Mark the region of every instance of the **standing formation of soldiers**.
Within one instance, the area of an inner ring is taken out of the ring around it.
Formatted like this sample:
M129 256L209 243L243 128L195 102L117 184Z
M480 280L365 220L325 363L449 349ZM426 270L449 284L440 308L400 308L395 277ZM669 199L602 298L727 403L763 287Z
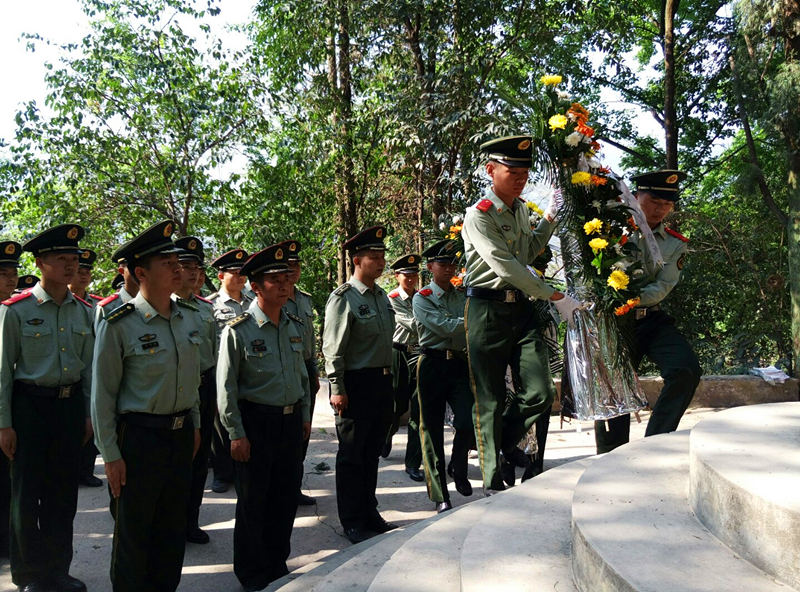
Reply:
M85 232L78 224L61 224L25 242L0 241L0 552L10 555L12 580L23 592L81 592L86 585L69 575L78 484L103 484L92 473L97 452L102 455L115 525L109 576L115 591L175 590L179 583L186 542L208 543L198 518L210 461L215 492L235 485L237 497L233 555L234 572L246 590L260 590L285 573L296 506L317 502L300 490L319 378L311 296L296 287L301 272L300 243L289 239L250 255L237 247L212 260L221 288L207 300L199 294L205 279L203 242L192 235L173 240L174 223L167 220L154 225L119 247L111 256L118 267L117 293L104 299L87 292L97 254L78 245ZM353 544L397 527L381 517L376 491L379 457L388 455L400 415L410 412L404 470L413 481L424 481L438 512L451 509L447 475L463 497L474 493L467 474L469 449L477 448L485 496L504 490L502 467L518 454L517 444L529 428L548 414L555 392L535 301L551 301L566 322L582 303L552 287L528 269L549 240L557 207L552 201L538 227L532 229L522 194L531 164L531 138L516 135L483 144L491 186L465 216L463 232L466 275L463 288L452 283L461 255L456 240L435 241L420 254L407 253L390 265L399 285L388 293L377 282L384 272L387 229L379 224L363 230L343 243L353 267L353 277L330 293L325 310L322 348L339 446L336 461L337 510L345 535ZM667 263L649 277L635 315L636 361L646 354L659 366L666 383L648 424L647 435L675 430L701 376L697 359L660 304L680 279L687 239L662 224L677 198L682 172L660 171L636 177L638 199ZM598 452L611 449L628 441L628 416L597 426ZM42 277L19 282L17 270L23 250L31 253ZM443 449L446 406L453 410L455 435L448 463ZM421 260L431 275L431 282L418 291ZM510 369L514 390L510 398L504 378Z

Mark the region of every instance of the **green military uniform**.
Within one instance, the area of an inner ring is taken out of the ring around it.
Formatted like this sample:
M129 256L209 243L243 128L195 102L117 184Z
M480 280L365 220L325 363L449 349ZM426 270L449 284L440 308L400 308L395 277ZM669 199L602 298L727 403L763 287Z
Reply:
M393 310L383 289L376 284L371 289L354 277L339 287L330 295L326 305L323 350L332 395L347 394L349 406L336 415L336 425L339 447L336 459L336 483L338 514L345 533L352 542L363 540L365 529L383 532L392 526L384 522L377 510L376 490L379 458L392 417L393 405L391 366L392 358L392 337L395 325ZM368 228L345 242L345 249L356 254L364 250L383 250L384 227Z
M21 588L50 585L57 589L85 590L83 583L69 577L68 573L73 554L72 540L74 516L76 512L80 453L88 415L94 340L89 307L69 292L59 306L38 282L30 290L6 300L0 308L0 428L12 428L16 431L17 446L10 473L11 486L10 553L12 581ZM49 229L27 242L23 248L38 257L50 253L79 254L78 242L84 233L82 227L68 224Z
M286 561L290 553L290 539L297 506L297 494L302 476L303 423L310 422L309 384L304 358L302 323L282 309L277 326L262 309L255 300L246 313L229 322L222 334L217 373L218 405L222 422L232 441L247 437L250 444L250 460L236 463L236 488L238 497L234 533L234 572L246 590L259 590L287 573ZM265 273L288 273L282 245L273 245L254 255L241 270L253 279Z
M659 398L654 406L645 432L646 436L666 433L676 430L681 418L691 401L702 374L697 358L689 344L675 326L673 318L661 309L661 303L679 282L687 247L688 239L661 224L651 230L665 263L660 269L648 263L652 258L645 258L646 244L639 231L629 238L637 247L646 273L638 307L632 312L634 325L633 358L636 369L645 355L657 365L664 382ZM666 170L647 173L634 177L640 192L648 192L657 198L677 201L679 194L679 183L686 175L678 171ZM598 453L607 452L629 441L630 427L630 415L626 414L606 421L595 421L595 436Z
M439 512L451 508L446 475L443 437L445 408L448 402L453 411L455 434L451 459L452 474L456 480L459 493L471 495L472 489L467 478L467 458L470 447L474 445L472 413L473 399L469 384L466 354L466 335L463 316L466 299L464 293L450 285L445 289L433 281L414 296L413 311L418 325L421 353L418 369L418 396L421 413L420 432L423 449L423 457L429 498L438 504ZM422 254L431 262L456 263L457 242L450 240L435 243Z
M399 286L388 293L394 311L396 324L393 339L393 352L392 367L394 398L394 414L383 456L388 456L393 435L398 431L400 418L408 411L407 440L404 460L406 473L414 480L420 481L424 478L420 473L419 468L422 462L422 454L419 430L420 413L417 395L417 365L419 357L419 347L416 323L412 308L413 293L409 294ZM420 256L416 254L408 254L394 261L391 266L395 273L418 273Z
M196 307L185 302L172 302L169 317L162 316L141 293L100 322L97 331L92 394L92 413L96 444L106 464L123 458L126 468L126 483L114 502L116 519L110 573L114 591L175 590L179 584L185 547L186 511L191 480L194 429L201 428L198 392L200 380L200 349L204 341ZM150 228L122 248L129 266L150 256L177 253L170 239L174 223L165 221Z
M467 210L461 234L465 244L467 300L465 314L471 386L475 400L474 419L476 438L485 489L504 490L499 468L499 451L513 449L522 436L549 407L555 394L549 371L546 346L539 331L539 324L529 297L547 300L555 290L527 269L546 245L553 231L553 224L545 219L532 231L525 202L518 197L510 208L488 187L484 198ZM487 143L481 147L492 160L511 166L530 167L530 137L520 136ZM517 389L511 404L506 404L505 374L509 364Z

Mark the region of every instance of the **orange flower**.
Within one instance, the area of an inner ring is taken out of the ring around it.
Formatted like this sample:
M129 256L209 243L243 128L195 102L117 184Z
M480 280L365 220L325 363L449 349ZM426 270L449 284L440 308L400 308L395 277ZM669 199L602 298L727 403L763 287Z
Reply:
M591 149L595 151L596 152L600 151L601 147L601 145L596 141L592 141L590 145Z
M463 281L463 279L459 276L453 276L450 281L450 282L454 287L458 287L462 285Z
M591 184L594 186L602 186L607 184L607 178L600 176L596 175L592 175L591 180Z
M619 245L621 246L625 245L628 241L628 239L627 235L622 235L622 236L618 242Z
M628 313L631 309L627 304L626 304L619 307L615 308L614 312L616 316L622 316Z
M630 228L634 230L634 231L639 229L635 222L633 216L631 216L627 221L628 224Z
M584 108L580 103L572 103L571 107L567 112L572 115L579 124L584 124L588 121L589 115L589 111Z
M602 166L597 169L597 173L607 175L611 173L610 168L603 166ZM598 148L599 150L599 146L598 144ZM592 142L595 143L597 142Z
M576 131L577 131L587 137L592 137L594 134L594 129L588 126L583 122L579 121L576 127Z

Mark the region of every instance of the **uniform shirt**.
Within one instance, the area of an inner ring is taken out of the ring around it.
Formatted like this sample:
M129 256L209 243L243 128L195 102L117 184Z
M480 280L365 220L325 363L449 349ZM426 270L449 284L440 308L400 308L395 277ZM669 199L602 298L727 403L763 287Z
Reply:
M238 402L242 400L273 406L286 406L300 402L303 421L310 422L309 382L303 357L303 338L298 324L290 320L283 309L277 327L254 301L248 309L248 317L238 322L232 322L223 329L217 368L217 399L221 422L227 430L231 440L246 437Z
M134 297L122 286L116 294L111 297L105 299L99 303L94 309L94 326L96 332L99 320L104 318L112 312L124 304L131 301Z
M377 284L371 289L354 277L331 293L326 305L323 350L327 375L331 385L331 395L345 394L343 378L345 371L367 368L390 367L392 363L392 337L395 325L394 311L384 290Z
M555 290L527 269L546 246L555 225L543 218L535 230L531 229L528 209L523 199L516 199L511 209L488 188L484 199L467 209L461 235L464 241L466 260L466 286L498 290L515 288L538 299L547 300Z
M669 233L663 224L659 224L652 232L661 252L664 262L662 269L645 269L645 276L647 281L640 294L640 307L649 307L658 304L665 299L680 280L683 261L687 246L687 242ZM646 244L638 231L631 238L632 242L641 248L646 248ZM643 261L643 255L640 251L640 256Z
M14 380L45 387L67 386L81 381L88 417L92 378L91 371L94 342L91 319L90 308L68 292L60 306L56 303L38 282L23 298L6 300L0 307L0 424L0 428L13 427L11 407Z
M140 293L129 303L136 309L113 321L101 320L97 329L93 372L92 399L92 416L96 444L105 461L112 462L121 458L117 437L117 421L120 416L129 412L141 412L160 415L169 415L190 409L194 427L200 428L199 399L198 390L200 382L199 350L203 340L197 314L172 301L170 318L162 317Z
M286 310L299 318L302 322L302 333L304 349L304 360L316 370L316 343L313 320L315 315L310 294L298 289L295 286L292 297L290 296L285 306Z
M217 325L217 332L219 336L229 320L232 320L248 309L254 299L251 291L243 289L241 293L242 300L240 302L234 299L221 287L218 292L209 296L209 300L212 302L214 315Z
M180 299L187 301L192 305L198 309L197 315L201 329L200 335L204 338L199 348L200 362L200 371L204 372L215 366L219 344L217 329L213 313L213 305L209 300L192 294L188 299ZM173 300L179 300L179 296L172 294Z
M413 312L419 327L419 339L421 347L442 350L448 349L461 351L466 349L466 335L464 323L465 295L463 291L452 288L446 291L433 281L414 296L413 301Z
M416 324L412 307L412 295L408 294L399 286L388 294L390 301L395 313L395 325L393 339L394 342L416 346L419 341Z

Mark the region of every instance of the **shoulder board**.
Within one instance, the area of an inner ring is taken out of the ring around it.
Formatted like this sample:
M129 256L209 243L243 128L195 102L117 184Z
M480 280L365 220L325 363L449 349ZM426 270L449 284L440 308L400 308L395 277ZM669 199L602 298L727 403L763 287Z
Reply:
M93 294L88 294L89 297L93 299L98 301L102 301L104 298L101 296Z
M344 283L336 289L333 293L334 294L338 296L341 295L351 288L351 285L348 283Z
M689 239L676 231L668 227L665 227L665 231L672 236L684 242L688 243Z
M73 293L73 297L80 302L86 306L90 308L91 308L91 304L90 303L74 294Z
M196 312L199 312L199 308L193 304L181 298L177 298L176 301L177 305L187 309L192 310Z
M219 297L219 293L217 292L215 292L209 295L207 300L210 301L211 301L218 298Z
M116 322L127 315L135 310L135 305L129 302L111 312L105 319L108 323L112 324Z
M240 324L246 320L250 317L250 313L245 312L240 315L232 319L225 324L231 327L235 327Z
M212 302L208 299L198 295L194 295L196 299L209 304L212 304Z
M422 296L427 297L433 294L433 292L432 290L428 288L423 288L425 289L420 290L419 293Z
M399 296L399 292L396 290L392 290L388 295L389 298L396 298Z
M493 204L491 200L489 199L483 199L475 206L478 210L485 213L486 212L491 208Z
M299 288L296 288L297 292L311 298L312 296L310 293L303 290Z
M290 312L286 311L287 316L292 320L302 325L303 323L302 319L298 316Z
M32 295L30 291L26 291L12 296L6 300L2 301L2 304L7 305L11 305L16 303Z
M101 300L98 305L102 307L103 307L119 298L120 298L119 292L114 294L106 298Z

